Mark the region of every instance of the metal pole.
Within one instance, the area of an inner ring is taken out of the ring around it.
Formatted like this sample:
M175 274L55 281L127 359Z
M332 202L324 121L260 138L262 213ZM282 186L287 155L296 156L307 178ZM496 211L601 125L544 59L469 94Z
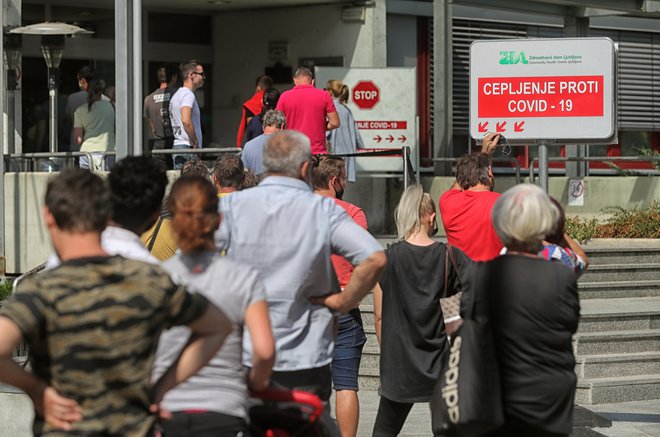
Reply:
M408 188L409 184L409 168L408 163L410 150L408 146L404 146L402 149L403 169L404 186L404 190Z
M5 162L4 158L6 150L3 138L4 132L4 113L5 91L5 81L4 48L4 43L3 38L0 38L0 55L2 58L0 72L0 257L2 258L1 273L3 277L5 273L5 188Z
M57 105L57 82L58 68L48 68L48 77L49 99L49 150L52 154L58 151L58 138L57 127L58 122Z
M132 60L130 53L132 47L130 43L130 20L131 10L129 6L131 0L115 0L115 71L116 93L116 159L119 160L127 156L131 148L128 142L132 139L130 122L131 122L130 102L131 102L129 89L131 69L130 64Z
M133 155L143 155L142 130L143 123L142 110L143 99L142 86L142 0L132 0L132 7L132 82L131 86L132 102L132 115L132 133Z
M539 159L538 157L539 167L539 172L540 186L547 194L548 190L548 148L546 144L540 144L538 151Z

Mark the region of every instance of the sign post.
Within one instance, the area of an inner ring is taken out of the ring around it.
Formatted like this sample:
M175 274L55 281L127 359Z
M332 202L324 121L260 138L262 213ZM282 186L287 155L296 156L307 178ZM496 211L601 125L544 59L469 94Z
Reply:
M498 132L505 136L511 144L539 144L539 173L542 187L547 191L547 144L608 144L616 139L616 61L614 44L609 38L557 38L553 39L534 39L479 41L473 42L470 49L470 135L476 139L483 138L487 132Z

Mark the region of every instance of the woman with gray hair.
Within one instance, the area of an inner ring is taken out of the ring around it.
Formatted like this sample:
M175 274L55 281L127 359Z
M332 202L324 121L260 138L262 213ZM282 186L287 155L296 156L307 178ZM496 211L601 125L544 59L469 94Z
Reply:
M477 266L470 291L464 294L463 306L471 305L470 299L476 299L476 318L488 318L492 327L500 374L505 425L487 436L538 436L545 437L568 436L571 430L574 395L576 387L575 360L572 348L572 336L577 330L580 309L577 288L577 276L561 264L548 262L537 255L541 248L543 239L555 226L559 213L544 191L534 185L522 184L505 191L495 204L492 213L493 223L498 236L508 249L506 254Z
M437 229L435 202L428 193L424 193L421 185L414 185L405 190L394 215L400 240L387 247L387 267L374 291L374 307L376 331L381 348L380 363L380 402L372 436L380 437L398 435L414 403L419 402L429 402L436 382L440 377L449 348L443 315L440 306L439 299L455 292L458 284L466 285L466 270L472 261L457 248L447 248L444 244L433 240L432 236ZM450 256L448 249L453 253L458 273L446 257Z

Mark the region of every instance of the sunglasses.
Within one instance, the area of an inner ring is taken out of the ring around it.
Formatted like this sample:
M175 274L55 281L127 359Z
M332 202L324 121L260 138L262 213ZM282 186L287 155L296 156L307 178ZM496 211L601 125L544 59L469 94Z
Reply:
M206 79L206 76L204 72L192 72L192 74L201 75L203 79Z

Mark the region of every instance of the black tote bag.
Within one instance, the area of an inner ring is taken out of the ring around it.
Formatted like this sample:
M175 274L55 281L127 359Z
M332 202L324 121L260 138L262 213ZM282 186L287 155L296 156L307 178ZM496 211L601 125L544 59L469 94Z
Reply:
M465 295L466 300L463 312L463 322L452 337L451 346L445 368L436 384L431 400L432 429L436 436L459 437L476 437L504 425L499 372L491 327L483 307L479 312L485 316L477 316L477 305L487 305L487 297L482 292L479 296L479 280L474 288Z

